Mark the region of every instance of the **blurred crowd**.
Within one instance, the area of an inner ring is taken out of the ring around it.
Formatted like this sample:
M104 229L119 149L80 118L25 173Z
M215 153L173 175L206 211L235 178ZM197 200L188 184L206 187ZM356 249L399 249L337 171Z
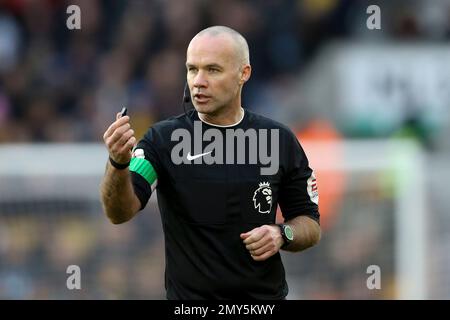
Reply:
M15 215L0 215L0 298L5 299L164 299L164 247L160 229L159 217L154 206L137 217L135 221L126 225L116 226L97 214L101 211L94 203L89 210L85 205L83 210L73 210L68 202L55 204L43 211L42 203L36 202L31 213L22 205L15 205ZM74 272L68 272L68 266L78 266L80 270L80 290L68 290L67 280ZM96 216L91 215L95 211Z
M252 77L243 90L243 106L279 120L288 119L298 130L296 134L300 139L315 138L335 142L347 134L335 123L312 118L314 112L295 95L303 89L297 82L323 47L336 39L363 41L425 40L424 43L446 43L450 38L450 0L398 0L393 1L357 0L153 0L76 0L0 0L0 143L35 142L98 142L118 111L127 105L135 133L139 139L152 123L183 112L182 99L185 82L185 53L189 42L196 33L210 25L226 25L242 33L249 42ZM27 210L20 202L11 206L8 199L0 199L0 298L101 298L164 298L164 255L162 235L157 210L154 203L136 220L119 228L112 225L103 217L98 203L88 210L71 210L67 204L59 207L52 202L39 212L40 202L32 203ZM343 196L344 178L341 173L319 173L321 192L321 214L325 218L322 226L326 231L320 250L305 253L307 258L288 256L293 265L290 275L307 282L292 281L292 294L302 298L391 298L393 292L369 293L364 286L366 274L361 272L360 265L379 264L389 273L383 285L389 287L393 261L380 258L374 252L388 251L393 257L391 221L386 218L394 209L388 193L377 189ZM443 158L441 166L429 165L435 169L435 178L429 183L434 197L441 196L446 202L430 201L446 218L449 208L442 171L448 172L448 158ZM67 275L64 270L71 264L80 265L86 291L68 291L64 286ZM382 9L382 33L366 29L366 7L378 3ZM77 4L81 10L81 31L66 28L67 6ZM426 142L428 133L420 130L420 119L410 118L398 132L411 132ZM308 149L310 159L327 158L331 163L339 160L339 150L330 150L326 157ZM353 229L350 217L330 218L341 209L364 218L357 219L358 228ZM294 113L284 110L290 99L298 110ZM369 177L359 184L368 185L376 179ZM337 112L332 106L324 105L326 112ZM388 91L391 83L383 83L382 89ZM442 229L450 224L448 217ZM449 112L438 116L448 118ZM328 266L335 266L331 274Z
M165 261L162 228L156 201L150 201L147 207L131 221L122 225L113 225L101 213L99 203L71 199L69 194L66 201L34 201L27 204L17 202L7 204L0 202L0 261L0 299L165 299L164 280ZM392 224L393 217L383 207L391 208L393 204L383 193L377 193L376 188L346 194L345 206L350 207L337 223L324 229L325 235L318 248L298 254L283 252L290 292L288 299L389 299L395 297L393 290L394 247L391 230L384 226ZM367 290L365 268L371 264L378 264L383 270L383 290ZM80 290L68 290L67 281L73 273L66 270L73 265L80 267ZM358 176L357 181L372 180L372 176ZM86 183L87 189L96 189L96 184Z
M303 25L309 22L300 18L303 6L299 1L203 1L199 0L173 1L104 1L96 0L76 1L19 1L1 1L0 30L0 141L16 142L21 141L95 141L100 139L104 130L113 119L116 112L123 106L128 106L137 132L142 134L151 123L183 112L181 104L185 79L185 52L190 39L200 30L211 25L227 25L240 31L249 41L251 50L251 60L254 72L250 83L245 91L248 107L257 108L258 92L267 82L285 73L295 73L303 62L303 58L313 46L312 42L321 41L320 37L311 38ZM66 7L71 4L78 4L81 10L81 30L69 30L66 26ZM321 33L328 36L339 31L330 26ZM332 7L336 10L341 6L335 1Z
M225 25L236 29L246 37L250 45L253 74L244 91L244 107L277 116L277 103L271 100L271 93L278 88L288 86L315 54L322 44L334 38L353 37L365 32L365 7L376 2L341 0L281 0L253 1L227 0L207 1L203 0L131 1L84 0L76 1L42 0L0 0L0 142L37 142L98 141L118 110L127 105L138 136L142 135L151 123L182 113L181 99L185 80L185 51L190 40L199 30L212 25ZM437 0L420 12L422 1L394 1L394 9L384 16L383 37L445 38L450 35L449 3ZM81 30L70 30L66 27L67 7L75 3L81 8Z

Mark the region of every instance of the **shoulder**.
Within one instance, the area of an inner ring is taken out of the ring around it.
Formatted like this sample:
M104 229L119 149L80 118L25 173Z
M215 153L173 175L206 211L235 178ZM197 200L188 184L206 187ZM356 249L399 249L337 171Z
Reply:
M280 133L280 137L285 139L292 140L297 140L296 136L290 128L286 125L272 119L251 111L245 110L248 114L249 122L250 126L256 129L263 129L278 130Z

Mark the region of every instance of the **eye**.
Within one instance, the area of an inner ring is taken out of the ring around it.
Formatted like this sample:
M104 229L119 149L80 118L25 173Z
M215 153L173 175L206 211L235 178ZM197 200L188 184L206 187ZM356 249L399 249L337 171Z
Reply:
M193 67L188 67L188 72L192 72L190 73L195 72L197 71L197 68Z
M219 69L215 68L209 68L209 72L212 73L216 73L220 71Z

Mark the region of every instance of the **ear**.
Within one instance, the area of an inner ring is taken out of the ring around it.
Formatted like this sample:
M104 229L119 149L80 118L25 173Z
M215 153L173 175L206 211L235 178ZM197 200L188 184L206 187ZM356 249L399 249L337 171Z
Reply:
M247 65L244 65L241 72L241 76L240 79L239 84L242 85L249 80L249 79L251 75L251 67L248 63Z

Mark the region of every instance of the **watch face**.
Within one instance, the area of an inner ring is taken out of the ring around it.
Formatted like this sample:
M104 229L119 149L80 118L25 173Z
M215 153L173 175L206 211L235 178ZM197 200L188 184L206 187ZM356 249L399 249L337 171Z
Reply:
M293 232L290 226L285 226L284 229L285 234L287 238L288 239L290 240L288 241L292 241L293 239Z

